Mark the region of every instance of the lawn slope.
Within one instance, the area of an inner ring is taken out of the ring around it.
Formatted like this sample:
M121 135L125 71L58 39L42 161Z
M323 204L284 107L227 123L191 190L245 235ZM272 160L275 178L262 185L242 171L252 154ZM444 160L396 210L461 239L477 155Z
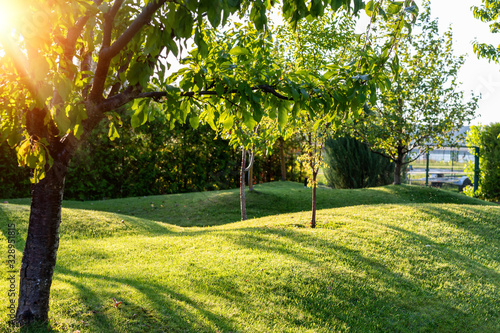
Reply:
M310 217L310 191L299 184L280 182L256 186L256 192L248 195L248 214L256 218L239 223L238 194L236 190L88 202L64 202L61 242L51 298L51 330L68 332L213 332L499 332L500 326L500 207L450 192L409 186L395 186L358 190L340 190L320 189L318 193L319 212L317 230L306 227ZM1 265L6 266L6 225L14 222L20 233L16 247L22 251L29 209L26 200L13 200L8 204L0 204L0 241ZM5 268L0 267L0 329L5 331L7 292ZM116 309L112 297L122 302Z

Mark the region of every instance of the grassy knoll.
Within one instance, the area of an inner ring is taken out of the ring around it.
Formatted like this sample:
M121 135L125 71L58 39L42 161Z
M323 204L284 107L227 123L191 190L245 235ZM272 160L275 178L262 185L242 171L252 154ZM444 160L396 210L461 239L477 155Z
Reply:
M51 298L51 330L59 332L229 332L499 332L500 326L500 207L454 193L436 189L407 186L352 190L320 189L318 195L319 212L317 229L306 228L310 215L310 191L300 184L281 182L256 186L256 192L248 195L248 214L256 218L239 223L238 192L234 190L89 202L64 202L61 242ZM20 235L16 246L22 251L29 208L26 200L11 200L9 204L0 204L0 332L5 331L7 292L5 265L7 224L15 222ZM113 305L113 297L122 302L116 309Z

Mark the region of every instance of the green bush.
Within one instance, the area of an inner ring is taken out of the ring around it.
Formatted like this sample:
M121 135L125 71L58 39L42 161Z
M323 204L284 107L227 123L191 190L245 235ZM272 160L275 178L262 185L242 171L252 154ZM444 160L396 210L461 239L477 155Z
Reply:
M114 141L109 141L107 124L103 122L92 132L90 139L79 148L70 163L65 185L65 199L88 200L164 194L235 188L239 186L239 168L241 160L241 152L230 147L228 140L220 139L208 125L193 129L188 124L171 129L165 119L158 117L133 131L130 125L130 119L124 118L124 125L118 129L121 136ZM5 144L0 146L0 198L4 199L29 196L30 183L29 178L30 170L18 167L16 152ZM258 183L279 180L281 176L279 148L276 144L265 156L257 157L254 166L254 182ZM285 142L285 156L288 180L300 180L304 175L296 158L298 143L292 139Z
M16 152L5 143L0 144L0 199L18 198L23 197L28 197L30 193L30 183L29 179L30 173L30 169L19 167L17 159Z
M485 200L494 201L500 201L500 123L495 123L485 126L472 126L467 135L467 143L471 146L476 146L480 148L479 157L480 172L479 179L478 189L475 193L471 190L464 191L466 194L475 196ZM474 163L469 163L466 170L470 178L474 180Z
M125 124L120 130L120 137L114 141L107 139L107 127L103 123L92 134L90 140L80 148L72 160L66 182L65 198L85 200L175 193L232 188L238 185L239 178L238 167L240 154L229 147L228 142L219 138L214 140L215 134L208 126L201 126L194 130L188 125L179 126L171 130L165 122L158 118L134 130Z
M330 187L339 188L360 188L386 185L392 183L394 171L394 164L388 159L371 151L368 146L351 137L346 136L334 139L328 138L325 144L324 161L326 165L324 173Z

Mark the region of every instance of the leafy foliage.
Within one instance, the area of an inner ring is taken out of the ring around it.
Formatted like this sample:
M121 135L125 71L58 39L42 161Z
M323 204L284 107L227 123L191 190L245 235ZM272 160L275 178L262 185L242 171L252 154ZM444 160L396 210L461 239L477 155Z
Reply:
M16 153L5 143L0 145L0 199L24 197L29 196L29 192L30 184L29 180L30 170L26 168L22 168L18 166L17 157Z
M193 129L188 125L183 125L170 130L159 117L134 130L125 124L119 131L121 137L110 143L107 137L107 129L103 126L92 134L89 141L81 147L71 162L65 192L67 198L82 199L96 199L135 196L152 195L232 188L237 184L236 150L228 149L228 141L220 138L215 139L215 133L207 125Z
M467 134L467 143L471 146L475 146L479 147L479 162L480 168L478 190L474 193L471 187L464 192L471 196L475 196L487 200L500 202L500 123L494 123L484 126L472 126L470 130ZM474 163L468 163L466 171L471 179L474 179ZM471 149L471 153L475 155L475 150Z
M346 136L337 138L329 138L326 140L324 157L325 165L324 172L329 186L342 189L354 188L372 187L391 184L393 179L394 165L392 161L382 156L371 151L367 145L351 137Z
M500 33L500 24L499 20L500 8L498 1L492 0L482 0L482 6L472 6L473 14L475 18L487 23L489 23L490 31L493 33ZM482 43L476 40L473 45L474 51L479 58L485 58L490 61L499 62L500 60L500 49L498 46Z

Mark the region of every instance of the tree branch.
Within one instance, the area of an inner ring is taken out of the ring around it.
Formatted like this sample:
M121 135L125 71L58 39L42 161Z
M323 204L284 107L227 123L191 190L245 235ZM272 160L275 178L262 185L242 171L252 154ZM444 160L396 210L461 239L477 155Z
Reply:
M281 99L291 101L294 99L283 95L276 91L275 87L268 85L259 85L251 88L252 91L260 90L266 93L270 93L275 96ZM136 98L152 98L158 100L164 97L168 96L168 92L146 92L138 94ZM207 90L209 91L189 92L183 92L179 95L182 97L189 97L209 95L210 96L216 96L218 92ZM234 94L239 91L235 89L230 91L226 91L225 94Z
M102 49L106 49L110 47L111 43L111 38L112 32L114 25L114 20L117 13L122 4L123 4L124 0L116 0L115 2L109 11L105 14L104 15L103 32L103 36Z
M145 25L149 22L152 16L167 0L157 0L149 3L132 23L118 39L111 45L107 45L105 44L111 41L107 39L103 40L103 44L99 54L99 58L95 74L92 88L89 95L89 100L96 103L103 99L104 86L111 60L113 58L119 53L142 28ZM117 0L111 10L120 4L121 5L122 0ZM105 20L105 28L109 30L108 25L110 20ZM103 33L108 34L107 30Z
M151 2L145 7L143 11L125 31L106 51L111 58L117 55L130 41L140 30L145 25L150 22L152 15L168 0L158 0Z

